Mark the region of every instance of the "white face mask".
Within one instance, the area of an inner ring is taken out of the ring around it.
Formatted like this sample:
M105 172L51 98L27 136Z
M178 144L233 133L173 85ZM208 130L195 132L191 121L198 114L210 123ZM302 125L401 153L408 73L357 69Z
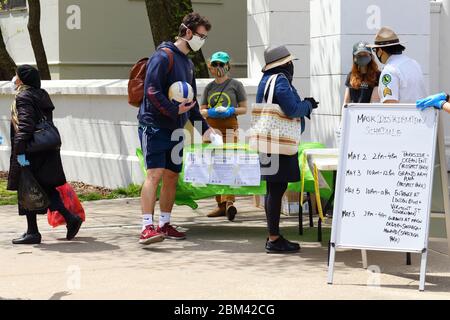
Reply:
M199 51L204 44L205 42L205 40L194 34L191 40L187 40L183 38L182 39L186 41L189 45L192 50L192 51L196 52Z
M181 39L187 42L192 50L192 51L196 52L199 51L204 44L205 43L205 39L203 39L199 36L194 34L190 41L189 40L182 38ZM188 28L183 24L184 27Z

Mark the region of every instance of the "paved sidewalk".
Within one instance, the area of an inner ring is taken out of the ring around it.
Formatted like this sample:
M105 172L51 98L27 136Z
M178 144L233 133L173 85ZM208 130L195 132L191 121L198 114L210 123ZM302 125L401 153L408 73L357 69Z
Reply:
M200 201L198 210L194 211L186 207L175 207L173 223L188 229L188 240L178 242L171 240L145 247L137 244L141 220L138 200L116 200L85 203L87 219L75 241L64 241L65 227L50 230L44 216L39 219L43 241L40 246L13 246L10 241L25 230L25 218L17 216L15 207L7 206L0 208L0 298L9 299L358 299L450 299L450 262L445 241L431 239L426 292L418 292L419 255L413 255L413 266L405 266L405 254L381 252L369 252L369 265L379 265L382 273L379 277L380 287L366 286L378 278L362 268L360 252L355 250L338 251L335 275L335 285L326 285L327 267L327 248L313 242L301 242L303 250L297 255L268 255L263 251L266 234L264 212L253 207L251 198L239 198L237 204L239 212L234 223L230 223L224 218L206 218L206 213L215 205L213 200ZM290 240L299 240L296 217L283 217L282 230Z

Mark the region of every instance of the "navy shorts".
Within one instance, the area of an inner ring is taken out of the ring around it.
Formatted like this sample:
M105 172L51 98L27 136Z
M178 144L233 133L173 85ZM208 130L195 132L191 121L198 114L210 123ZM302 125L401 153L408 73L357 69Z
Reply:
M145 126L139 126L138 132L145 161L146 169L152 169L161 168L170 170L176 173L180 173L182 170L183 148L183 137L177 137L178 140L172 142L172 134L173 130L162 128L156 128Z

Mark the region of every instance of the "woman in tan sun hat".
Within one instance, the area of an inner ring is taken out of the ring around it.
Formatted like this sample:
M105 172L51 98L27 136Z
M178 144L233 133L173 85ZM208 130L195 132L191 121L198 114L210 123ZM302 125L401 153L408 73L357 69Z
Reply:
M392 29L388 27L382 27L377 34L373 45L369 45L378 59L380 63L385 65L381 74L379 85L379 95L382 103L413 103L427 95L422 70L418 62L402 53L406 48Z

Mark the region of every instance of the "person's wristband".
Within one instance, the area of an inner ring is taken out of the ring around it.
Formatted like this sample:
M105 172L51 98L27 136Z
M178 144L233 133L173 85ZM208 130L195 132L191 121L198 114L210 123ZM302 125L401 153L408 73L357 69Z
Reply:
M447 94L446 101L446 102L450 102L450 94Z

